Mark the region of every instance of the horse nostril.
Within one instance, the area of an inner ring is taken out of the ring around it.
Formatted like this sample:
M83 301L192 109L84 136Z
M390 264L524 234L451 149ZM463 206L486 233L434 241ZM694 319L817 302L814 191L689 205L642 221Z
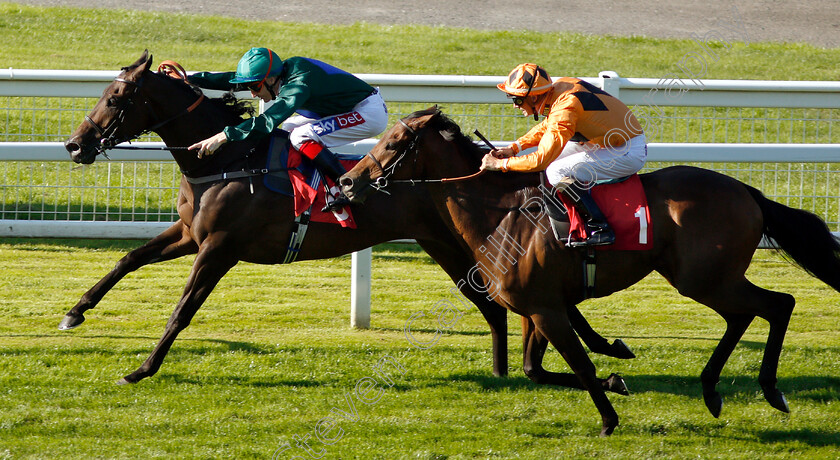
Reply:
M352 194L354 186L354 182L352 178L346 176L342 176L339 180L339 184L342 191L345 195Z
M78 143L69 141L65 143L65 148L71 155L75 153L78 153L81 149L80 145Z

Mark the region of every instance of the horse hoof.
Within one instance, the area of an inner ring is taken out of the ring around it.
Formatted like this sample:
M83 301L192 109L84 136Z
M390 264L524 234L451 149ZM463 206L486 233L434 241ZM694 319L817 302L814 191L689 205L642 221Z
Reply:
M629 396L629 392L626 386L624 379L619 375L613 372L607 379L608 388L607 389L612 392L617 393L624 396Z
M766 399L772 407L778 410L786 413L790 413L789 405L783 393L777 389L775 389L768 392L767 390L764 394Z
M82 324L85 320L85 316L81 314L75 315L67 314L60 323L58 327L59 330L68 330L73 329L77 327Z
M710 412L715 418L719 418L722 408L723 402L721 397L718 392L713 392L709 394L704 394L704 401L707 407Z
M636 356L624 342L620 339L616 339L611 346L611 356L616 358L623 359L632 359L636 357Z
M117 383L117 385L129 385L135 382L131 382L124 377L125 378L121 378Z
M605 425L603 426L599 436L601 437L605 437L610 436L613 432L617 424L615 425Z

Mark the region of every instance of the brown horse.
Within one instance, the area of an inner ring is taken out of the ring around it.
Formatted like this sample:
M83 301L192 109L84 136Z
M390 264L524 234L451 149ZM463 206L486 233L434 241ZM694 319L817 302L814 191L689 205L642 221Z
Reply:
M258 177L246 177L193 184L185 177L204 177L225 172L234 173L265 165L265 145L245 141L228 144L214 155L199 160L195 153L176 147L190 145L219 131L225 126L239 123L244 111L239 105L206 98L184 82L150 70L152 60L145 52L138 61L128 67L104 90L102 98L65 144L74 162L88 164L106 147L134 138L145 131L155 131L171 149L173 157L185 175L181 182L178 204L179 220L159 236L124 256L108 274L87 292L62 320L59 329L72 329L85 321L84 312L95 307L109 290L127 274L145 265L197 253L185 290L166 327L164 335L147 360L134 372L124 377L119 383L134 383L157 372L178 333L186 327L219 280L240 260L264 264L283 263L295 222L292 198L269 191ZM414 238L441 266L454 281L465 280L475 263L450 234L433 206L426 203L418 189L405 187L391 197L384 196L353 213L358 229L342 228L338 225L311 222L296 260L307 260L335 257L395 239ZM491 328L495 375L507 375L507 336L506 311L469 283L460 283L461 292L478 306ZM540 363L547 342L540 337L531 337L536 344L524 357L529 377L542 383L580 385L567 376L544 371ZM624 358L634 356L619 340L611 344L592 330L578 311L574 324L593 351ZM626 394L622 379L613 376L601 381L605 389ZM390 200L407 204L395 209Z
M755 316L768 320L770 328L758 379L767 400L775 408L788 412L788 403L776 386L779 356L795 301L791 295L762 289L746 279L744 274L763 235L770 237L792 260L836 290L840 290L840 246L821 219L806 211L790 208L767 199L757 190L723 174L682 165L640 175L652 217L653 248L646 251L597 251L597 298L633 285L655 269L682 294L712 308L724 318L728 327L701 375L705 404L716 418L720 413L723 402L715 387L725 362ZM523 204L539 193L537 174L488 173L472 180L444 182L438 180L477 172L484 153L435 107L407 117L390 129L367 156L340 180L345 194L357 203L371 193L370 183L380 187L397 180L427 181L427 201L435 203L451 231L484 267L483 275L491 282L498 302L529 320L559 351L590 394L602 417L602 435L609 435L618 424L618 416L595 378L595 368L571 330L568 309L584 299L582 260L587 250L566 248L549 232L538 231ZM506 239L507 245L495 244Z

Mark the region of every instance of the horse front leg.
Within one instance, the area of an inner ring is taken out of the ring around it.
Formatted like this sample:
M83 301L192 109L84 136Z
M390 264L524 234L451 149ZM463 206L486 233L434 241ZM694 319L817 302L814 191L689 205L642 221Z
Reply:
M529 379L538 384L547 384L579 389L584 389L580 381L574 374L550 372L544 369L542 361L549 342L536 328L532 320L527 317L522 317L523 357L523 371ZM622 377L617 374L613 373L606 379L597 379L604 390L624 395L630 394Z
M561 354L576 375L581 385L590 395L602 418L601 436L607 436L611 434L619 422L618 416L609 400L596 376L595 367L572 329L565 312L554 309L541 309L529 315L537 331L547 338L550 342Z
M479 293L466 286L462 286L461 291L467 298L475 304L486 320L490 328L492 343L493 365L493 374L499 377L508 376L508 370L507 318L507 310L499 305L486 299L486 294Z
M205 240L194 263L182 297L173 312L166 326L164 334L148 358L137 370L121 379L118 384L136 383L142 379L154 375L159 369L166 355L180 332L188 326L197 311L223 276L236 264L237 260L219 247L212 247Z
M79 326L85 321L84 312L95 307L110 290L123 278L128 274L148 264L169 260L196 253L198 248L189 234L189 229L180 219L165 231L142 246L131 251L118 261L115 267L95 285L84 294L76 305L71 308L59 324L59 330L68 330Z

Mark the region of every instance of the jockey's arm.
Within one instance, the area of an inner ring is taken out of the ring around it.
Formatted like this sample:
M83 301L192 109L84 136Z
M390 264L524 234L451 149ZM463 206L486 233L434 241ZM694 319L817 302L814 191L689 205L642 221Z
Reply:
M225 91L238 90L238 86L229 82L235 76L235 72L198 72L189 76L189 82L201 88L205 89Z
M532 172L545 170L561 153L566 144L574 135L577 118L575 112L571 110L557 110L553 108L547 118L515 143L510 146L515 152L537 145L537 150L529 154L506 159L500 167L502 171Z
M224 132L228 141L234 141L243 140L252 136L264 136L279 128L285 120L307 101L311 92L308 86L301 84L284 84L279 90L274 104L258 116L247 119L238 125L225 127Z

